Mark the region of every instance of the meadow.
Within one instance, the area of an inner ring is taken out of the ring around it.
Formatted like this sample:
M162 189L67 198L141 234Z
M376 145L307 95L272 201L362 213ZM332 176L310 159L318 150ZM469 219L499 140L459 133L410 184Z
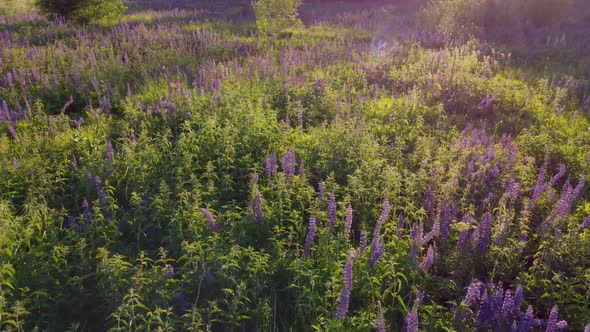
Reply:
M590 191L586 180L590 175L590 64L589 5L583 2L563 25L488 34L423 27L422 1L308 1L299 9L304 25L269 39L258 34L250 3L237 1L133 1L120 22L83 25L26 11L0 17L0 330L13 331L590 331Z

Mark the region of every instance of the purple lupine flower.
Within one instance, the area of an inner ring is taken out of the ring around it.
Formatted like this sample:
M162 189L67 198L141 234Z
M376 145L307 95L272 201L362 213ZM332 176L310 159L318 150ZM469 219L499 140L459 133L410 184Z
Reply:
M17 139L17 133L15 129L12 125L9 125L8 128L8 130L11 136L15 139Z
M422 243L425 244L429 242L434 238L440 234L440 223L441 222L437 221L433 224L433 226L430 232L427 233L422 240Z
M265 157L265 174L267 178L270 178L272 175L272 160L270 155L268 153Z
M375 325L375 330L378 332L386 332L385 324L383 315L382 310L380 304L378 307Z
M524 291L523 287L519 285L516 289L513 300L514 302L514 313L515 315L520 313L520 309L522 305L524 297Z
M478 317L478 327L480 328L484 328L493 317L493 312L491 300L486 290L481 300L479 308Z
M375 267L379 259L383 256L385 244L383 238L379 235L378 237L373 239L371 246L371 256L370 265L373 269Z
M316 219L314 215L312 215L311 217L310 215L308 230L304 247L304 258L306 258L310 256L311 247L313 243L316 233L317 230L316 225Z
M106 202L105 193L103 187L102 182L99 176L97 176L95 177L95 181L96 189L97 193L101 207L105 208L106 206Z
M510 290L506 290L504 297L501 311L502 315L502 317L506 323L509 323L513 321L515 309L515 303L511 293Z
M417 309L419 308L415 305L410 312L408 312L406 316L405 315L403 330L405 332L419 332L419 322Z
M275 152L271 157L271 175L272 177L276 177L277 175L277 171L278 167L277 156Z
M524 317L521 321L521 323L518 330L520 332L529 332L533 324L534 315L532 306L530 304L527 309Z
M568 326L568 325L567 321L563 320L559 321L558 321L556 325L558 331L561 331L567 328Z
M360 254L363 254L367 246L367 233L364 227L361 231L359 245L359 250Z
M256 184L254 185L258 184L259 180L259 176L257 172L254 172L253 177L252 175L252 180L253 184Z
M477 106L478 109L481 110L487 110L491 108L492 104L493 101L495 97L492 95L487 95L487 96L483 98Z
M106 152L105 159L107 163L112 163L114 159L114 153L111 141L109 139L107 142L106 148Z
M501 201L508 201L513 202L517 200L522 185L518 182L511 178L508 182L504 193L501 199Z
M347 240L349 236L351 231L353 219L353 212L352 208L351 203L349 203L346 210L345 221L345 227L344 232L345 230L345 236Z
M451 214L452 216L452 212L450 204L447 203L442 213L441 218L440 233L443 243L446 243L449 231L450 226L453 220Z
M331 229L334 225L336 220L336 212L337 208L336 205L336 201L334 192L331 192L329 196L328 212L329 222L329 226Z
M258 188L256 188L254 199L254 205L255 219L257 223L261 223L264 219L264 210L261 193L260 192Z
M433 186L429 186L426 199L424 203L424 207L426 212L428 216L432 216L433 215L436 203L435 198L435 192L432 187Z
M477 231L478 249L481 254L487 253L489 246L492 224L493 221L491 213L487 213L484 217L479 226Z
M74 217L72 216L68 216L68 219L67 224L70 229L73 229L77 227L77 225Z
M558 306L554 305L551 310L547 324L546 332L557 332L557 328L558 310Z
M549 184L551 187L555 187L560 180L566 175L566 168L564 164L562 162L560 165L560 168L557 174L550 180Z
M403 213L400 212L398 220L397 228L397 232L396 235L398 239L401 239L403 235L403 230L405 226L404 216Z
M205 208L199 208L199 211L204 215L211 230L215 231L213 232L218 232L220 228L219 224L216 223L210 210L209 210Z
M584 328L584 332L590 332L590 323L588 323Z
M421 306L422 303L424 299L424 292L421 290L417 290L416 293L416 304L418 307Z
M343 269L343 283L336 313L336 319L340 320L344 320L347 318L350 296L353 285L353 262L356 256L355 250L350 250L347 256L347 260Z
M288 151L283 154L282 161L282 163L281 163L283 171L286 176L290 178L294 176L295 174L296 165L295 152L291 151Z
M132 143L136 143L137 141L135 133L132 131L130 134L130 140Z
M75 155L72 155L71 158L71 164L74 169L76 169L78 166L78 161Z
M457 244L457 248L460 250L464 250L466 247L471 234L471 218L466 214L462 217L462 222L467 224L467 229L464 230L460 232Z
M540 168L536 184L531 197L529 201L529 208L533 208L534 204L547 189L545 182L546 164L545 164Z
M386 198L383 201L383 205L381 213L378 219L373 232L373 239L377 238L378 237L385 222L390 212L390 205L389 200L390 199Z
M325 195L325 191L324 182L319 182L318 185L318 194L317 199L319 203L323 202Z
M427 251L427 253L424 259L423 260L419 265L419 267L422 271L427 272L433 266L434 260L434 250L432 246L433 245L430 245Z
M175 277L176 275L175 269L171 266L169 266L166 272L166 278L171 279Z
M480 282L475 282L471 283L467 290L463 303L466 307L470 307L478 301L480 297L482 283Z
M590 227L590 214L580 225L578 229L579 232L583 232L586 229Z
M88 202L86 198L84 198L82 205L83 215L86 227L87 226L89 226L92 222L92 213Z

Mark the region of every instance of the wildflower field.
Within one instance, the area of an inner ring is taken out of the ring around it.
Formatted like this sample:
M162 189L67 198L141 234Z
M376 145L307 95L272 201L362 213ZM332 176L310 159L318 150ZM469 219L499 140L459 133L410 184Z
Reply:
M428 27L435 4L460 0L305 1L299 9L302 25L270 37L259 33L250 1L158 1L134 0L121 20L84 25L27 11L0 16L0 330L13 331L590 331L590 164L590 13L590 3L573 6L560 24L532 24L516 32L495 30L493 35L468 24Z

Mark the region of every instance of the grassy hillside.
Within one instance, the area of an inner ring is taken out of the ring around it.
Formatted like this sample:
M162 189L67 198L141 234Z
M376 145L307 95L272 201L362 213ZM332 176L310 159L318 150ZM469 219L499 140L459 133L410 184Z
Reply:
M149 2L137 0L119 24L82 26L33 14L0 17L0 329L16 331L369 331L582 331L590 321L590 194L586 180L590 173L590 37L582 32L584 20L549 28L511 42L422 29L417 18L418 5L394 1L306 3L301 10L306 27L269 39L259 37L248 6L224 6L218 1Z

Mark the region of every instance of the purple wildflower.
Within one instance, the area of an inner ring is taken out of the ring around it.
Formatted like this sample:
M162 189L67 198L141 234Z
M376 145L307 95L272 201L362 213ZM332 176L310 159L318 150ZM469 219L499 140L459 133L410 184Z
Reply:
M424 207L426 212L429 216L433 215L436 203L435 200L435 192L432 187L433 186L429 186L426 199L424 203Z
M209 226L214 232L218 232L220 227L219 226L215 221L212 214L208 209L204 208L199 208L199 211L201 211L205 217Z
M130 134L130 140L132 143L136 143L137 141L135 133L132 131Z
M540 168L536 184L531 197L529 201L529 208L533 208L534 204L547 189L545 182L546 164L545 164Z
M550 180L549 184L551 187L555 187L560 180L566 175L566 168L564 164L562 162L560 165L560 168L557 174Z
M261 193L260 192L258 188L256 188L254 199L254 205L255 219L258 224L264 220L264 210Z
M97 193L101 207L105 208L106 207L106 203L105 192L104 193L102 182L99 176L97 176L95 177L95 181L96 189Z
M9 125L8 128L8 130L11 136L15 139L17 139L17 133L15 129L12 125Z
M74 169L76 169L78 166L78 161L75 155L72 155L71 158L71 164Z
M171 266L169 266L166 272L166 278L171 279L175 277L176 273L175 274L175 269Z
M351 203L349 203L346 210L345 221L345 236L347 240L349 236L349 233L350 235L353 219L353 212L352 208Z
M547 324L546 332L557 332L557 328L558 310L558 306L554 305L551 310Z
M254 185L258 184L259 180L259 176L258 173L254 172L254 173L252 177L252 180L253 184L256 184Z
M276 176L277 172L277 159L276 154L272 154L272 155L267 154L265 158L265 174L267 178L271 178Z
M419 308L415 305L410 312L408 312L404 320L404 324L403 329L404 332L419 332L419 322L417 310Z
M361 254L364 253L365 250L367 246L367 233L365 229L363 228L361 231L359 245L359 251Z
M340 320L344 320L347 318L350 296L353 285L353 262L356 254L353 250L349 250L347 260L343 269L343 283L336 313L336 319Z
M450 226L452 222L452 212L450 204L447 203L442 213L441 218L440 233L443 243L446 243L449 231Z
M425 244L429 242L434 238L440 234L440 223L441 222L437 221L433 224L433 226L430 232L427 233L422 240L422 243Z
M383 256L385 244L383 239L381 236L377 236L379 237L373 239L371 246L371 256L370 265L373 269L375 267L379 259Z
M86 198L84 198L82 205L83 215L86 227L87 226L88 226L92 223L92 219L91 217L92 213L88 202Z
M508 323L512 322L513 318L514 318L515 304L514 300L510 291L511 290L507 290L504 295L504 297L501 312L504 320Z
M586 229L590 227L590 214L580 225L578 229L579 232L583 232Z
M487 253L489 246L492 224L493 221L491 213L487 213L484 217L479 226L477 231L478 249L481 254Z
M378 237L385 222L390 212L390 205L389 200L390 199L386 198L383 201L383 205L382 210L373 232L373 238L377 238Z
M69 228L73 229L77 227L77 225L74 217L72 216L68 216L68 220L67 224Z
M533 320L534 316L533 309L531 305L529 305L526 311L524 318L523 318L519 327L519 332L528 332L531 328L533 325Z
M290 178L294 176L295 174L296 165L295 152L291 151L288 151L283 154L282 161L282 163L281 163L283 171L286 176Z
M414 223L412 226L411 234L411 238L414 242L417 248L421 248L423 243L423 225L422 223L418 224Z
M584 328L584 332L590 332L590 323L588 323Z
M106 150L106 154L105 159L107 163L112 163L114 159L114 153L111 141L109 140L107 141Z
M511 178L508 182L504 193L501 199L501 201L508 201L513 202L517 200L522 185L518 182Z
M471 283L467 290L467 292L463 301L463 303L466 307L470 307L478 301L480 297L481 288L482 284L481 282L473 282L475 283Z
M419 267L422 271L427 272L433 266L434 260L434 250L432 246L433 245L430 245L427 251L427 253L425 257L421 263L420 263Z
M378 332L386 332L384 319L382 311L381 306L378 306L377 314L376 319L375 326L375 330Z
M478 315L478 322L479 328L484 328L491 319L492 319L493 315L492 305L490 297L488 295L487 291L485 291L480 303Z
M494 97L493 95L487 95L487 96L483 98L477 106L478 109L481 110L487 110L491 108Z
M325 195L325 191L324 182L319 182L318 187L318 194L317 198L318 202L319 203L323 202Z
M331 192L329 196L328 212L329 222L329 226L331 229L334 225L336 220L336 209L337 209L336 205L336 201L334 192Z
M405 226L404 216L403 213L400 213L399 215L397 227L397 231L396 235L398 239L401 239L403 235L403 230Z
M557 322L556 326L559 332L560 331L565 329L569 326L568 325L567 321L563 320Z
M315 216L312 215L309 220L309 223L308 230L304 247L304 258L306 258L310 256L311 247L313 243L316 233L317 230L316 225L316 220Z
M524 297L524 292L523 287L519 285L516 289L513 300L514 302L514 314L516 314L520 313L520 309L522 305Z
M460 232L457 244L457 248L460 250L464 250L466 248L468 241L470 237L471 229L471 218L466 214L462 217L462 222L467 224L467 228L464 230Z

